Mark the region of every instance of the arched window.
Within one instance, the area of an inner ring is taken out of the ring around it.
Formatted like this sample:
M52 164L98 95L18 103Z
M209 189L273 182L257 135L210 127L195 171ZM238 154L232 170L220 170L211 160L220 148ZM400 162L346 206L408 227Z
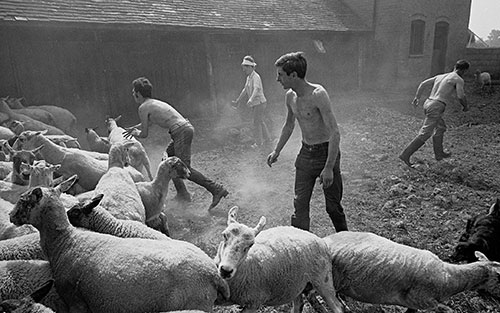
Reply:
M424 45L425 25L425 21L421 20L414 20L411 22L410 47L410 52L409 50L410 55L422 55L424 52Z

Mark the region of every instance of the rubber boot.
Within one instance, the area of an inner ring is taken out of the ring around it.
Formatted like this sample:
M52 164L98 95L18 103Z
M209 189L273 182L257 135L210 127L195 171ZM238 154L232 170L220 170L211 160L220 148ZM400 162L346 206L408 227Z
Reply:
M309 220L301 220L297 218L295 214L292 214L291 219L291 226L304 230L309 231L310 225L310 224Z
M172 180L177 191L177 195L173 198L178 201L191 202L191 196L184 183L181 178L173 178Z
M435 156L435 159L438 161L442 160L442 159L451 157L451 153L443 151L443 136L434 136L432 137L433 141L433 148Z
M404 150L399 156L399 157L404 163L410 167L412 167L413 164L410 162L410 158L412 154L418 150L425 142L425 141L417 137L413 139L413 140Z

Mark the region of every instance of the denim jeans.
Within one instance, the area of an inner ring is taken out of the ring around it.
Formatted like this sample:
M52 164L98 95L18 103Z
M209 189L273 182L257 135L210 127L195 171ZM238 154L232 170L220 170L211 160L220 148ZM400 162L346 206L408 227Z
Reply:
M211 180L195 169L191 167L191 147L194 134L194 127L189 122L170 133L172 139L166 150L168 156L176 156L179 158L189 167L191 174L188 179L189 180L203 187L213 194L217 193L221 187L220 185ZM187 190L182 180L183 179L175 178L172 180L178 193L188 192Z
M292 215L292 225L305 230L309 230L310 226L310 202L313 190L317 179L324 168L328 155L328 143L311 146L303 145L296 159L295 165L296 169L294 206L295 210L294 215ZM326 205L326 210L337 232L343 231L347 230L347 223L343 208L341 204L343 189L340 168L340 151L333 169L334 177L333 184L329 187L323 189Z
M432 136L439 137L443 137L445 131L447 127L442 117L445 110L446 104L440 101L429 99L427 99L423 106L425 117L423 124L418 134L417 138L418 138L425 142L427 140Z

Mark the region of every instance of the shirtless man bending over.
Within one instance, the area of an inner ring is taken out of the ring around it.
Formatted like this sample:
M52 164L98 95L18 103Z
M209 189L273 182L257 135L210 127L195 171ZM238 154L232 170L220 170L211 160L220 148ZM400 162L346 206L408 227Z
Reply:
M432 136L435 159L439 161L452 155L448 152L443 151L443 137L447 127L442 117L447 104L451 104L455 95L463 107L463 112L468 111L468 106L464 91L464 83L463 76L469 68L470 64L464 60L459 60L456 63L452 72L441 74L425 80L419 84L413 103L417 107L424 89L432 85L432 89L430 95L423 105L425 116L423 124L418 134L398 157L407 165L411 167L414 165L410 162L411 155L415 152Z
M147 78L141 77L134 80L132 93L135 101L139 105L138 112L141 123L127 129L123 135L144 138L148 137L149 126L155 124L163 128L168 130L171 140L166 150L167 156L178 156L189 168L191 173L188 179L193 182L207 189L213 196L213 200L209 207L209 211L216 206L222 198L228 196L228 191L221 185L207 178L203 174L191 167L191 146L194 133L194 129L190 122L169 104L165 102L152 98L152 85ZM172 180L177 191L176 200L191 201L191 197L182 179L174 178Z
M347 230L346 218L341 203L343 189L340 168L340 152L339 147L340 135L337 123L332 110L332 105L328 94L323 86L306 81L307 62L302 52L296 52L283 55L275 63L277 70L277 81L281 83L284 89L288 90L285 97L287 112L286 120L283 126L279 140L274 151L270 153L266 162L270 166L277 161L281 151L292 134L297 119L302 133L302 146L295 163L296 171L294 193L295 191L294 206L295 211L291 218L291 225L306 230L310 229L310 201L315 182L318 177L322 185L326 201L326 210L337 232Z

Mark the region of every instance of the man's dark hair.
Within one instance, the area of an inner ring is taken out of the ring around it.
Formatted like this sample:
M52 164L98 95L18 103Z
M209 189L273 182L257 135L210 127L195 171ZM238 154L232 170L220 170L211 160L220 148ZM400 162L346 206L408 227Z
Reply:
M139 77L132 82L134 92L139 93L145 98L151 98L152 96L152 85L148 79L144 77Z
M292 52L281 56L275 63L275 67L282 67L283 71L289 76L292 72L296 72L299 78L304 79L307 71L307 62L304 56L304 52Z
M455 65L455 69L462 70L468 70L470 66L470 63L468 61L464 60L458 60Z

